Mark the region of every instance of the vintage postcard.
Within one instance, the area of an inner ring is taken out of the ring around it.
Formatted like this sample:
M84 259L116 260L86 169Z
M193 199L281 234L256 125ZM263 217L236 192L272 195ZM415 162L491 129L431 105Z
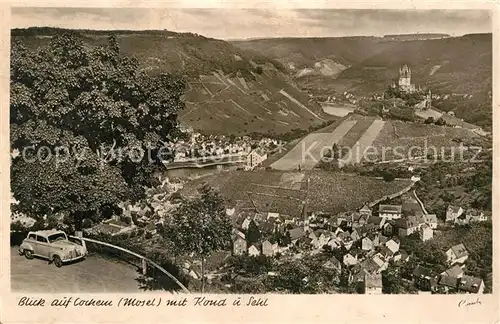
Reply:
M498 217L493 170L496 148L495 111L498 107L498 4L381 3L329 4L312 2L280 3L137 3L37 3L35 8L23 3L1 5L2 203L2 220L1 323L187 322L368 323L380 322L499 323Z

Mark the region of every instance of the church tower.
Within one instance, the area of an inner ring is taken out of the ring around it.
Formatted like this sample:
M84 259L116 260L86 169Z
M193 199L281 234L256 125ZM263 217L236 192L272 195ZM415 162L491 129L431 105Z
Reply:
M426 109L430 109L432 106L432 94L430 89L429 89L426 100Z

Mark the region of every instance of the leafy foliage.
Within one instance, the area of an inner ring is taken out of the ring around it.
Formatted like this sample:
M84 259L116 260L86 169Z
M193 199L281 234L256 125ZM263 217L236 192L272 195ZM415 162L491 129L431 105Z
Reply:
M260 239L261 237L261 233L254 220L251 220L248 228L246 236L247 240L248 243L251 244L257 243Z
M442 271L446 270L447 266L446 256L441 245L440 246L436 240L431 240L424 242L420 241L418 237L418 233L415 233L407 237L402 238L401 243L401 247L406 251L412 253L412 257L414 257L426 266L432 269L437 273L441 273Z
M188 254L193 253L200 257L202 261L202 278L204 277L204 261L212 252L221 251L230 248L231 242L231 234L232 226L225 210L224 201L220 194L204 183L199 189L200 196L191 200L184 200L179 207L173 213L165 227L165 231L162 232L165 238L170 239L178 252ZM204 280L202 279L202 291L204 288Z
M206 184L199 188L200 197L190 200L184 200L179 207L173 213L165 227L169 228L168 233L170 238L183 252L192 253L205 257L209 256L211 252L223 250L231 246L231 223L225 211L224 202L220 194Z
M238 274L242 274L252 276L258 276L264 274L273 269L273 264L272 259L264 255L260 255L255 257L251 256L241 255L243 256L233 256L230 262L233 268L233 271Z
M98 215L105 206L113 205L126 197L132 200L138 199L144 195L143 186L153 184L152 174L160 167L158 152L160 141L176 131L176 115L184 107L181 98L185 83L166 74L151 77L140 71L137 61L121 54L116 38L110 37L107 45L90 47L80 38L72 34L54 36L47 45L31 50L21 42L15 41L11 47L11 88L10 92L11 150L16 149L23 153L12 161L12 188L14 195L20 202L20 210L36 217L52 212L64 211L74 215L80 213ZM151 147L148 158L132 153Z

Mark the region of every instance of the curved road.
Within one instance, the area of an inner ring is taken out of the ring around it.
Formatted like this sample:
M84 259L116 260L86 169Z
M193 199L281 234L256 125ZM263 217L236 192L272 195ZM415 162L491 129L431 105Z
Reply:
M26 292L55 293L64 293L125 292L137 292L148 290L143 282L142 277L135 266L122 262L114 261L103 258L97 255L89 255L85 260L74 263L58 268L53 264L48 264L48 261L36 258L29 260L24 257L19 255L16 247L11 247L11 291Z

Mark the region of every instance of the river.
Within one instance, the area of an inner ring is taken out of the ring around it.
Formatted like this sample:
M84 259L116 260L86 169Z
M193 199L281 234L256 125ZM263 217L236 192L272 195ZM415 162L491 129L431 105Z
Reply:
M219 173L225 170L236 170L238 166L232 165L212 165L207 167L199 168L180 168L168 170L164 171L163 174L170 179L174 178L187 179L191 179L196 178L207 175Z
M348 104L326 103L322 103L322 108L325 113L335 116L339 117L343 117L352 112L356 109L356 107L352 105Z

